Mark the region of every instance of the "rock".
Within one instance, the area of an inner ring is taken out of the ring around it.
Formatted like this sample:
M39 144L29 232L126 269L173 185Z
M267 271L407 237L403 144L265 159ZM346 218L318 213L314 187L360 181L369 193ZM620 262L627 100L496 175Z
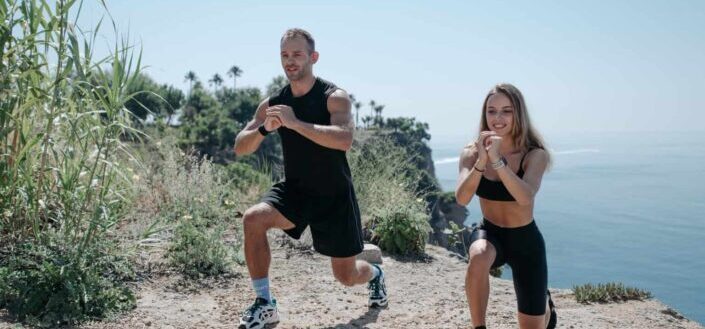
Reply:
M377 246L372 244L364 244L364 248L362 252L357 255L357 259L366 261L370 263L377 264L383 264L381 249Z
M470 231L464 225L466 219L469 214L468 210L463 206L457 204L455 197L454 192L446 192L437 198L432 208L429 223L433 230L429 235L429 242L438 245L461 255L466 255L470 235ZM452 235L451 223L454 223L458 229L463 229L462 231Z

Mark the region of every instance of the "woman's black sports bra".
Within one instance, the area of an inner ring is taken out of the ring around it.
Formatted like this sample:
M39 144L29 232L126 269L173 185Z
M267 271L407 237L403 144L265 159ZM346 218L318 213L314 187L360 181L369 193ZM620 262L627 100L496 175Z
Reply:
M496 201L515 201L515 199L506 188L501 180L497 181L490 180L484 177L483 175L477 188L475 194L480 197L486 199ZM516 174L519 178L523 178L524 173L523 164L525 158L527 154L536 148L532 148L523 155L520 164L518 172Z

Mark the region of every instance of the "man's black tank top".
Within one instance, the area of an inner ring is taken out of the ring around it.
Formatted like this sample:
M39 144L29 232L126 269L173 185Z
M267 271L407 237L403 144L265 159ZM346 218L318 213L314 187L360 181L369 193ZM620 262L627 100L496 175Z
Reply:
M318 144L294 131L285 127L280 127L278 130L282 143L285 177L286 184L307 194L332 196L349 192L352 187L351 173L344 151L328 148ZM308 93L299 97L293 97L290 84L269 97L269 106L280 105L291 106L297 119L309 123L323 125L330 125L330 113L327 107L328 97L338 88L332 83L317 77L314 85Z

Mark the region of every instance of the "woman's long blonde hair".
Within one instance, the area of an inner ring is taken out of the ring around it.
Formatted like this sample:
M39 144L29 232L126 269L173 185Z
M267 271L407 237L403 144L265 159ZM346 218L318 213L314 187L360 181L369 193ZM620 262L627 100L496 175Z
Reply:
M527 152L532 149L537 148L543 149L548 153L544 140L531 124L527 108L522 93L514 85L507 83L500 83L489 91L484 101L482 108L482 113L480 125L480 132L491 130L487 124L486 112L487 102L491 96L499 93L503 94L509 98L514 109L513 114L513 123L511 131L511 136L515 147L523 152ZM551 161L549 153L549 166Z

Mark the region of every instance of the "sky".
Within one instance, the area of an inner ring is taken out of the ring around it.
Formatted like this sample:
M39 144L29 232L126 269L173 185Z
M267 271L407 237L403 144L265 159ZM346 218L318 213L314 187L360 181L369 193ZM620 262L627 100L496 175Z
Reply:
M705 1L459 1L251 1L121 0L106 2L120 34L142 48L146 72L158 82L171 84L185 91L189 88L183 77L192 69L204 83L216 73L224 77L229 86L233 81L225 73L234 64L244 70L236 85L264 88L274 76L282 74L279 58L279 40L286 28L301 27L312 33L321 58L313 68L316 75L331 81L356 96L364 105L360 114L370 114L369 99L385 105L383 116L411 116L428 123L433 139L451 139L476 135L483 99L495 83L511 82L524 93L533 123L543 133L671 131L705 131L705 100L702 96L705 85ZM84 29L93 26L105 14L96 1L86 0L79 23ZM99 46L108 46L116 38L105 24L99 35Z

